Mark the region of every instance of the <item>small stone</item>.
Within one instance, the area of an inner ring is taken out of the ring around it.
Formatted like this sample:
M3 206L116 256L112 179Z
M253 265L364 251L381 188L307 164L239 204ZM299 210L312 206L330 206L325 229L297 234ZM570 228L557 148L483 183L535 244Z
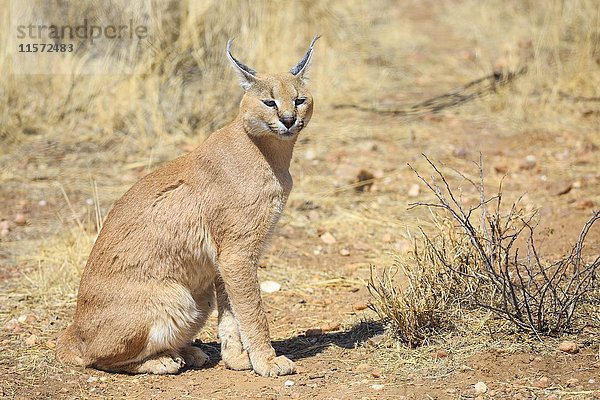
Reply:
M320 328L310 328L305 331L305 335L306 337L310 337L319 336L323 334L323 330Z
M333 300L330 298L325 298L323 301L324 305L329 305L333 304Z
M37 319L34 315L30 314L25 314L20 316L19 315L18 321L21 323L29 323L29 324L33 323L37 321Z
M309 220L314 221L316 221L320 219L320 215L318 211L314 210L311 210L308 212L308 216Z
M17 319L13 318L12 319L5 323L4 328L10 331L14 331L15 329L19 327L19 323Z
M364 310L368 308L368 303L364 302L358 302L360 303L355 303L353 306L354 310L359 311L360 311Z
M533 385L535 386L542 389L549 387L549 380L546 376L542 377Z
M315 159L316 159L316 154L315 150L311 149L307 149L304 154L304 158L307 160L311 161Z
M356 184L355 189L356 191L361 192L369 191L373 185L373 181L375 177L373 173L362 168L357 175L355 179Z
M284 382L284 386L289 387L293 386L295 383L295 382L291 380L287 380Z
M408 197L414 198L419 196L420 192L420 188L418 184L414 184L412 185L411 185L407 193Z
M339 252L340 255L344 256L348 256L350 255L350 251L346 248L342 248Z
M392 243L394 241L394 237L390 234L384 234L382 237L382 241L386 243Z
M455 157L463 159L466 158L467 154L467 152L466 148L462 147L458 147L453 150L453 154Z
M46 204L48 204L46 200L40 200L38 203L39 206L44 207L48 205Z
M435 359L441 359L446 358L448 357L448 353L446 351L440 350L431 353L431 357Z
M90 376L86 381L86 382L91 383L98 381L98 378L93 376Z
M370 386L372 387L371 388L375 390L381 390L386 386L383 384L374 384Z
M268 293L273 293L278 291L281 289L281 285L277 282L273 281L265 281L260 284L260 287L261 291Z
M34 334L33 334L24 340L25 344L29 346L33 346L37 344L38 340L38 337Z
M520 169L525 170L530 170L534 168L536 166L537 162L536 157L533 155L529 155L525 157L525 158L520 164Z
M374 378L380 378L383 374L381 370L379 369L375 369L371 371L371 376Z
M326 323L322 325L321 326L320 328L322 332L329 332L339 330L341 325L339 324L341 323Z
M94 205L94 200L91 198L87 198L85 201L87 205L91 206Z
M593 208L595 205L594 201L587 199L585 200L580 200L576 202L575 203L575 207L582 210L585 209Z
M378 150L378 146L376 142L371 141L367 141L367 142L362 143L358 146L364 151L376 151Z
M372 346L375 347L379 346L380 344L384 342L387 338L385 334L380 334L372 337L367 340L367 343Z
M26 225L27 221L25 215L22 213L17 213L14 219L15 224L21 226Z
M563 352L571 354L575 354L579 352L579 348L577 344L577 343L570 341L564 341L559 344L559 350Z
M508 171L508 166L504 163L499 163L501 164L496 164L494 167L495 172L501 174L506 174Z
M356 370L360 372L365 372L371 369L371 367L369 364L363 363L361 363L357 365Z
M588 383L593 385L594 384L596 383L596 380L592 378L591 377L588 381Z
M477 382L474 386L475 393L479 395L480 394L484 394L487 390L488 389L486 384L485 383L480 381L481 382Z
M579 383L579 379L575 378L570 378L572 379L568 379L566 383L568 387L569 386L575 386Z
M333 244L337 242L336 238L329 232L324 232L320 237L320 238L324 243L329 244Z
M559 196L561 196L567 194L572 190L573 186L571 183L566 183L556 191L556 195Z

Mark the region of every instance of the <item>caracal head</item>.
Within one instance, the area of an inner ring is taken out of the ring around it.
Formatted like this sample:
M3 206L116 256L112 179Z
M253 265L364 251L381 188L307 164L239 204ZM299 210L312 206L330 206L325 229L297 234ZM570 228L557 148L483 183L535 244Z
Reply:
M289 72L277 74L260 74L237 60L231 53L231 38L227 44L227 56L239 77L241 85L245 92L240 105L240 112L246 132L252 136L261 136L270 135L282 140L288 140L296 138L298 134L308 123L312 115L313 105L313 99L306 86L306 73L312 57L313 47L319 35L312 40L307 52L297 65L292 68Z

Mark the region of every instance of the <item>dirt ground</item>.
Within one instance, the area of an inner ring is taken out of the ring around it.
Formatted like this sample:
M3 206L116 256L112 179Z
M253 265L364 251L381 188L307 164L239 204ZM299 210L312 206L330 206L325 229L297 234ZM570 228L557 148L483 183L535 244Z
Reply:
M95 200L105 210L148 169L144 165L112 158L113 148L108 145L70 147L71 143L35 141L11 144L11 153L23 155L11 161L11 177L0 182L0 219L11 221L10 233L0 239L0 398L23 399L121 398L126 399L310 399L507 399L600 399L600 326L591 326L574 335L540 341L522 334L495 334L482 331L479 337L448 336L419 349L408 349L392 340L367 306L370 299L366 286L371 266L383 267L412 249L410 239L418 226L431 226L426 209L408 210L408 203L432 198L422 185L414 194L416 179L407 162L425 174L431 174L420 154L476 177L473 162L483 158L485 176L492 191L504 176L503 191L508 202L524 194L521 202L526 209L539 209L538 244L547 259L566 253L594 209L600 207L600 103L558 103L557 109L567 114L565 125L504 124L502 118L488 117L494 107L510 101L510 87L504 92L451 109L411 119L330 104L317 103L313 119L299 141L292 165L295 186L275 236L259 270L259 279L280 282L282 290L263 294L275 349L297 362L297 374L273 379L225 369L220 359L214 314L196 342L212 359L207 367L173 376L120 375L62 365L53 360L57 333L70 323L75 305L76 281L59 271L65 258L87 257L88 243L79 248L76 221L93 220ZM413 23L425 40L407 52L408 58L395 61L406 70L404 79L383 84L373 95L385 104L410 104L435 96L487 73L470 66L469 52L480 44L467 38L447 19L417 1L397 9L391 19L379 23L391 27L396 17ZM374 174L371 190L357 192L352 184L362 169ZM457 60L444 67L452 73L419 73L420 65L437 65L438 60ZM176 157L197 142L169 142L163 152ZM587 250L591 255L600 252L600 228L591 231ZM559 341L574 340L581 349L576 355L558 351ZM46 260L55 260L56 274L44 275ZM92 175L100 194L96 197L88 184ZM12 223L17 213L24 213L26 224ZM53 244L60 243L64 255L52 253ZM486 392L475 391L477 382L485 382ZM68 169L75 165L85 166L75 173ZM330 233L335 240L323 240L323 233ZM465 198L477 197L465 187ZM41 297L40 287L53 291ZM70 283L61 289L61 279Z

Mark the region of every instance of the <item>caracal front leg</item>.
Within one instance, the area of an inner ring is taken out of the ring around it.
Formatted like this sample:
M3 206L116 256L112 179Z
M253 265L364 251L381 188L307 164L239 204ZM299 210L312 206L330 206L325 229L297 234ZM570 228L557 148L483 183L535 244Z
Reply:
M243 347L239 331L238 323L235 319L223 281L219 274L215 279L215 287L217 299L218 311L218 335L221 341L221 355L226 367L235 370L245 370L252 369L252 365L247 351Z
M268 321L262 306L256 268L256 263L251 256L245 256L240 252L228 252L220 255L219 260L219 270L233 315L236 320L243 349L247 350L253 370L263 376L274 376L291 374L295 372L295 364L285 356L277 357L270 341ZM224 331L231 332L231 328ZM221 322L219 328L221 331Z

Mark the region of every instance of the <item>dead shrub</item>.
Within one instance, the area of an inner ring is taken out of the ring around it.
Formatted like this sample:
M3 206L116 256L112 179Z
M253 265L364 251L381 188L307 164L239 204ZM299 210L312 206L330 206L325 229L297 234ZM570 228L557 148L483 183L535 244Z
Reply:
M575 321L583 304L594 303L593 296L597 292L598 273L600 269L600 255L587 261L583 251L586 238L591 228L600 217L600 211L595 211L583 228L576 243L568 254L553 262L544 260L536 249L534 214L526 215L516 201L507 211L502 204L502 186L492 198L485 195L482 162L478 164L480 180L475 182L456 170L458 175L469 182L478 192L479 200L475 206L467 207L438 167L424 156L434 173L428 181L413 169L419 178L435 196L435 202L411 204L428 207L438 222L434 234L422 231L422 237L416 241L414 253L408 261L399 261L380 276L372 274L369 289L374 298L373 309L390 322L395 333L408 344L417 344L426 340L428 334L451 326L463 308L491 310L496 316L509 322L514 328L538 335L553 335L572 331L575 327ZM392 271L399 269L406 275L408 286L403 288L398 287Z

